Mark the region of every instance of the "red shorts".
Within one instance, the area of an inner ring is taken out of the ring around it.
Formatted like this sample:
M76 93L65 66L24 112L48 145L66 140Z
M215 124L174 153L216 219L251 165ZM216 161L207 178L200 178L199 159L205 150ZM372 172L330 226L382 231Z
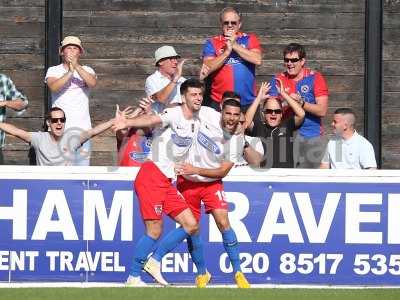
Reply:
M181 176L178 176L177 185L178 191L181 192L186 201L193 213L197 221L201 220L200 219L201 213L201 201L204 204L206 213L210 213L213 209L228 209L228 204L226 200L225 195L223 188L223 184L221 180L210 182L195 182L188 180Z
M135 191L138 198L141 213L143 220L161 220L163 212L172 218L174 218L184 210L188 208L188 205L183 197L172 184L170 179L166 177L152 161L145 161L142 165L136 177L134 184Z

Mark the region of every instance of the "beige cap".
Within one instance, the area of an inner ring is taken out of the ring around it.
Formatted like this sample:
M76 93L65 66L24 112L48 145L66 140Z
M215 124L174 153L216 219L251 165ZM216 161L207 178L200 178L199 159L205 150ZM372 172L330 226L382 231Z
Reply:
M81 50L82 53L84 50L82 46L81 40L78 37L74 36L66 36L61 43L60 52L61 52L64 47L68 45L73 45L78 46Z
M176 57L180 58L180 55L177 54L173 46L162 46L155 51L155 63L156 63L162 59L172 57Z

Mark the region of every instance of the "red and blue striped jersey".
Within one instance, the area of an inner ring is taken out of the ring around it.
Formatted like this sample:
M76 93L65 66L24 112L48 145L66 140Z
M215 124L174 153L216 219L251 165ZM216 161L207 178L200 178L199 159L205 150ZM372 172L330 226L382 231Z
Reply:
M215 102L220 102L222 98L222 94L226 91L233 91L237 93L241 96L241 105L247 105L252 103L255 97L256 90L255 69L255 65L243 59L234 50L226 60L221 68L215 71L211 76L211 97ZM226 45L225 38L222 34L218 36L215 36L207 40L203 48L203 58L212 57L216 57L220 55L224 52ZM258 49L261 51L260 43L256 35L252 34L239 33L236 42L243 47L250 50L253 49Z

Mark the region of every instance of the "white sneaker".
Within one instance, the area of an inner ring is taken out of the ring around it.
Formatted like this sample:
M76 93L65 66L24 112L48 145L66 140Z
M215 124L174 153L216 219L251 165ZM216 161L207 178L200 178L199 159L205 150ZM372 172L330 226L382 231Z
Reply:
M146 287L147 285L146 283L141 280L140 276L135 276L129 275L126 281L125 285L129 287Z
M144 266L144 270L150 275L160 284L167 287L168 283L163 277L161 273L161 269L160 262L156 261L154 258L150 257Z

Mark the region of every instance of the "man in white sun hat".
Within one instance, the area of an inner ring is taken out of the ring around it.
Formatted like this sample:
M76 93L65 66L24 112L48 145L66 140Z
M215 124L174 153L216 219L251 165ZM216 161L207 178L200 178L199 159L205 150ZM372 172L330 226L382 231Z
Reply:
M156 50L154 55L155 57L155 61L156 71L146 79L145 87L145 91L147 95L157 102L158 106L157 111L161 111L166 106L174 106L181 103L180 85L186 80L182 75L182 68L185 60L179 60L180 57L172 46L164 45Z
M97 79L96 74L92 68L80 65L80 58L84 51L81 41L78 37L72 36L66 36L63 40L59 49L59 53L62 58L62 63L56 66L50 67L47 71L45 80L51 92L52 98L52 107L61 107L65 113L67 121L65 127L65 131L76 131L76 135L80 135L82 131L92 129L89 111L89 94L90 88L96 87ZM90 164L90 143L88 140L76 153L74 165L87 166Z

